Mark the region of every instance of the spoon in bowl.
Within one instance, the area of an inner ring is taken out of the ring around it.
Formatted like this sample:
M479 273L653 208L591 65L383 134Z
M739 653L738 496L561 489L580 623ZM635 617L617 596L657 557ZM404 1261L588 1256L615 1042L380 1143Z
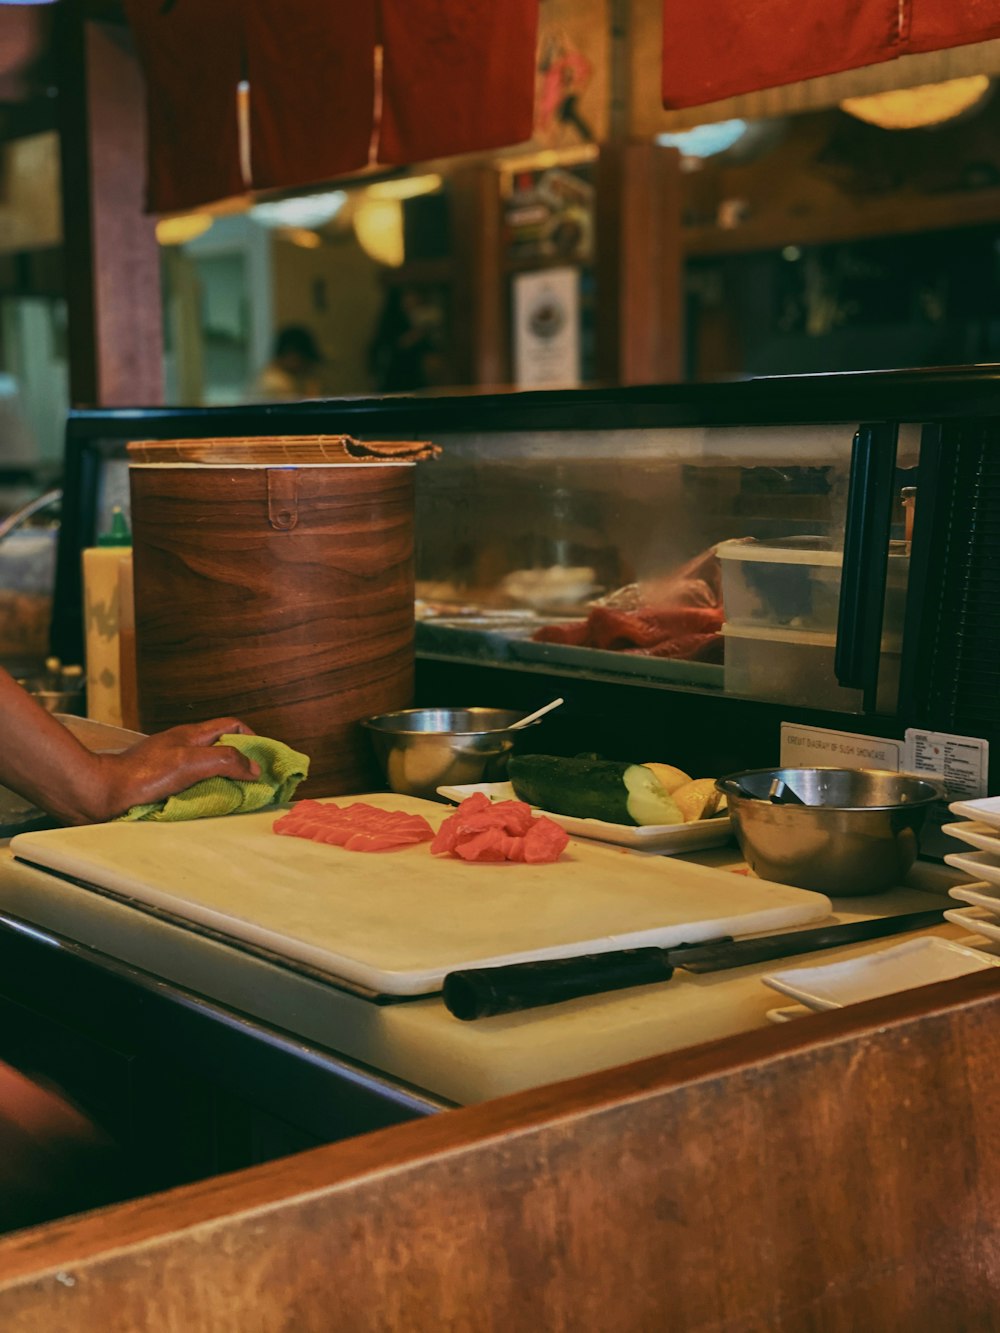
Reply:
M507 729L510 730L518 730L527 726L564 703L563 698L558 698L511 724Z

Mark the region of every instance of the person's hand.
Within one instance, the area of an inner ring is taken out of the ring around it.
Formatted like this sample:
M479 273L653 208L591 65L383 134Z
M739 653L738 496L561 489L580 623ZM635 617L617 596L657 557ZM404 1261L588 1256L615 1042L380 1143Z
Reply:
M36 702L8 673L0 668L0 782L66 825L106 821L123 813L131 806L164 799L207 777L224 776L248 781L260 775L257 767L231 747L213 745L225 733L254 734L250 728L233 717L177 727L145 739L121 755L93 754L64 726Z
M117 817L134 805L164 800L203 779L219 776L249 781L259 776L260 767L231 746L218 746L214 743L224 734L254 734L248 726L236 719L224 718L175 727L147 738L121 754L99 756L91 809L82 809L72 823L97 822Z

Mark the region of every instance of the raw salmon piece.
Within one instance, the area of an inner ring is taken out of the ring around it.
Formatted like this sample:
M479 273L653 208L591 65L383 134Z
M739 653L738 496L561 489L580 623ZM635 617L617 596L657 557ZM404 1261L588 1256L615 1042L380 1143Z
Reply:
M457 811L467 814L471 814L483 810L488 810L493 808L493 804L484 792L478 791L467 798L465 798L457 808Z
M449 854L470 862L527 862L538 864L556 861L568 843L568 834L550 819L534 816L527 803L514 801L502 802L491 805L480 792L461 804L442 824L431 844L433 854Z
M424 818L401 811L385 810L365 802L357 802L344 806L305 799L276 820L272 827L274 832L360 851L388 850L413 845L433 838L433 830Z
M525 836L523 858L527 864L542 864L556 861L568 845L569 836L563 828L550 819L541 816L534 820L533 826Z
M372 852L399 849L403 847L416 845L421 840L410 836L404 836L389 832L383 833L357 832L350 836L344 845L347 850L362 852Z
M530 827L534 817L530 805L524 802L511 800L495 804L492 808L495 817L508 834L516 834L523 835Z
M507 859L502 842L504 836L501 830L492 827L458 843L455 848L455 854L466 861L491 862L501 862Z
M433 854L445 854L454 850L455 842L455 829L450 818L444 821L431 843L430 849Z

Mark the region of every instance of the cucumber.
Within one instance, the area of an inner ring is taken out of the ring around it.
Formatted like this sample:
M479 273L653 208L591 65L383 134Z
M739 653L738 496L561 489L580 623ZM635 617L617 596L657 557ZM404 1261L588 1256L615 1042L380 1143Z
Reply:
M517 797L541 809L578 818L591 818L627 825L673 824L683 822L681 811L650 769L644 765L588 758L568 758L540 755L512 756L509 765L509 776Z

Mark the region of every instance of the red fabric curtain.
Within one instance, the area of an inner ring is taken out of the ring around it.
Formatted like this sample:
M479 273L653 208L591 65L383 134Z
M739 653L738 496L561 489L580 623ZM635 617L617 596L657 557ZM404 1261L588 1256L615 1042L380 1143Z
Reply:
M309 184L359 169L367 164L372 133L374 93L375 6L371 2L331 3L327 0L245 0L247 70L250 87L250 149L252 177L254 188L288 187Z
M907 49L913 52L923 52L992 39L1000 37L1000 2L996 0L909 0L909 26Z
M241 193L245 189L240 166L236 90L243 64L241 0L123 0L145 74L147 93L147 200L150 211L167 212L192 208L209 201Z
M292 187L325 181L366 166L375 124L375 44L384 42L380 161L399 164L524 141L532 134L538 0L301 0L124 0L147 78L150 210L175 211L243 192L235 89L244 75L250 84L250 163L253 189Z
M510 144L529 139L532 135L538 0L386 0L381 0L382 39L384 46L382 119L379 158L385 162L402 163Z
M1000 0L664 0L663 103L669 109L697 106L723 98L877 63L905 54L965 44L1000 36Z

